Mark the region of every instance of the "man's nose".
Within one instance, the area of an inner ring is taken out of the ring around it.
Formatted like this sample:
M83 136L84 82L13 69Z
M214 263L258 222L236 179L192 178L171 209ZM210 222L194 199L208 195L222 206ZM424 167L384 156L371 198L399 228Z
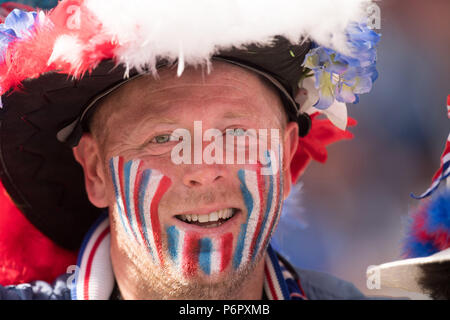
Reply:
M191 187L212 186L216 183L224 179L224 173L222 168L220 168L220 165L214 164L209 165L207 164L200 165L191 165L187 172L186 171L183 178L183 182L186 186Z

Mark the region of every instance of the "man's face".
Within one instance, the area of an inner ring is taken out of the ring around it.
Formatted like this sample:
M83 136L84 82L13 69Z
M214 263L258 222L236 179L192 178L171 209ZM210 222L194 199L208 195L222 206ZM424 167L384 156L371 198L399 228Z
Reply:
M179 79L173 70L160 71L158 81L149 76L134 80L124 86L106 100L100 112L103 125L108 128L101 147L107 199L111 217L113 246L131 261L133 272L145 278L167 282L173 288L179 286L191 287L203 284L218 284L237 281L250 272L260 262L279 217L282 202L289 187L289 175L282 166L286 153L284 148L285 136L283 110L277 94L252 73L225 63L215 63L213 71L208 76L200 70L187 69ZM238 140L237 136L245 135L255 129L257 139ZM222 153L224 161L213 163L202 157L215 157ZM191 135L191 140L173 134L178 128ZM249 161L256 140L258 147L256 162ZM208 136L207 131L213 132L210 141L198 141ZM245 155L245 163L238 159L238 152ZM232 149L234 153L226 162L225 157ZM173 159L190 159L187 164ZM274 140L277 133L280 140Z

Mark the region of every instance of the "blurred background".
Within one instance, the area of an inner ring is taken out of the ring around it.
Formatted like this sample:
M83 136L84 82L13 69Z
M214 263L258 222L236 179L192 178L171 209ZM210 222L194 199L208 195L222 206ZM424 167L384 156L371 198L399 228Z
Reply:
M25 5L36 8L46 9L50 9L54 7L58 2L58 0L20 0L12 1L4 0L0 0L0 4L11 2L17 3Z
M349 115L358 121L358 125L350 129L356 138L329 147L329 158L327 164L311 163L301 180L302 185L297 192L291 194L275 237L275 245L299 267L324 271L352 282L367 295L388 295L424 298L401 290L368 290L366 284L366 270L368 266L400 259L406 219L410 211L417 207L418 201L410 197L410 192L419 195L429 187L432 175L439 168L440 160L450 128L450 121L447 117L446 98L450 91L450 0L385 0L376 2L380 9L381 19L380 29L376 29L382 36L379 44L377 66L379 77L370 93L361 96L360 104L348 106Z
M439 166L439 159L449 132L450 122L447 118L446 98L450 91L450 0L385 0L376 2L380 10L380 28L375 30L382 35L378 50L378 65L379 76L371 93L362 95L359 104L348 106L349 114L359 122L358 126L350 129L355 135L354 140L337 143L329 148L329 159L326 164L312 163L286 203L285 209L274 239L274 245L298 267L323 271L352 282L366 295L405 296L416 298L427 297L391 289L369 290L366 285L366 270L368 266L400 259L405 223L408 213L418 205L418 201L411 198L409 193L420 194L428 187L432 176ZM17 2L46 9L55 5L57 0L25 0Z

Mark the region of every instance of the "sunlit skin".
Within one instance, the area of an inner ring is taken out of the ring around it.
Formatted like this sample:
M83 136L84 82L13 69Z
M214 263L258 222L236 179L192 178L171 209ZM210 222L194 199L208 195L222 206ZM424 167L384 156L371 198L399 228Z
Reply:
M91 202L98 207L109 207L111 228L111 258L115 276L123 299L258 299L262 298L264 251L238 268L233 268L231 262L224 268L217 267L217 272L207 272L200 265L197 272L187 274L173 258L175 250L181 257L183 249L170 243L168 232L172 232L175 228L185 234L195 234L204 239L227 239L227 252L235 253L241 227L246 221L248 214L239 176L239 170L255 170L255 164L174 164L171 160L171 150L179 141L167 141L165 137L178 128L186 128L193 135L194 121L202 121L203 132L213 127L223 132L229 128L258 129L280 128L282 169L279 179L282 201L289 193L291 185L290 164L298 142L298 125L292 122L286 123L280 100L276 93L251 72L229 64L215 62L211 73L207 74L200 69L187 68L181 77L176 77L176 70L168 69L160 70L158 80L150 76L141 77L126 84L106 99L95 116L93 133L84 134L78 146L74 148L74 157L83 166L87 194ZM161 243L161 260L156 264L147 247L128 234L120 221L117 198L111 173L110 160L119 157L125 161L140 161L143 170L148 169L161 173L171 182L159 201L157 213ZM184 213L204 214L224 208L238 208L238 213L232 219L215 228L206 228L190 225L174 217ZM261 202L262 206L267 203L268 188L265 182ZM94 126L100 124L109 129L103 133L96 130ZM184 254L190 256L189 247L184 247ZM203 240L203 244L209 249L209 241ZM210 257L219 257L222 251ZM210 142L203 142L204 149Z

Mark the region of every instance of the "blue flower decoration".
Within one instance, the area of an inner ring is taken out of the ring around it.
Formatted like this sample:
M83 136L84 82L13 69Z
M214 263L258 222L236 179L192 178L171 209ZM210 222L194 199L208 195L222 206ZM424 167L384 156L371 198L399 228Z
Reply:
M4 61L4 55L7 48L10 43L16 40L24 37L29 34L29 32L33 26L34 26L38 16L36 12L28 12L17 9L14 9L6 18L4 23L0 25L0 63Z
M366 23L351 23L347 29L348 44L351 51L351 56L347 56L328 48L316 45L306 56L303 66L312 70L315 76L315 85L319 92L320 97L314 107L323 110L328 108L335 100L345 103L356 103L359 101L358 94L369 92L371 90L373 82L377 79L378 75L376 68L376 46L380 37L377 33L367 27Z

